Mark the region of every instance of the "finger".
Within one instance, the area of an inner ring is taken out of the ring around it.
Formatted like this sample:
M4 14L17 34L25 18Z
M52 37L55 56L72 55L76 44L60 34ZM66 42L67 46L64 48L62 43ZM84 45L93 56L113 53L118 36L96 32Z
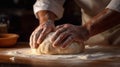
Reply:
M54 42L57 38L62 32L66 31L67 30L63 28L63 27L61 28L60 28L54 33L52 38L50 39Z
M33 42L34 41L33 37L35 32L33 32L30 37L30 43L29 43L31 48L35 48Z
M72 43L74 39L72 36L69 36L64 42L62 45L62 48L64 48Z
M38 43L37 45L38 36L39 38L41 31L42 33L42 29L40 29L40 30L35 32L33 38L33 47L36 48L40 45Z
M56 30L64 26L62 25L58 25L57 27L56 25Z
M62 44L63 40L64 40L70 35L66 32L62 32L64 33L61 33L55 41L54 41L52 45L54 46L52 47L60 46Z
M37 44L43 43L42 42L46 36L46 34L47 36L50 31L50 29L44 28L42 32L41 31L39 38L38 36Z
M33 38L33 35L31 33L30 40L29 44L32 49L33 47L33 43L32 45L33 41L32 43L33 39L32 41Z

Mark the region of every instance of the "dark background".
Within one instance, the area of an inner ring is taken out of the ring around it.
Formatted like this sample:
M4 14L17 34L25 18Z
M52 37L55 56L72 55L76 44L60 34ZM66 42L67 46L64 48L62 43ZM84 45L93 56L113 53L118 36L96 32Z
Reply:
M29 41L30 34L31 34L34 29L38 26L38 21L35 17L33 13L33 4L34 4L36 0L0 0L0 15L4 15L8 17L10 21L8 32L9 33L15 33L20 35L20 39L19 37L18 41ZM81 18L80 13L81 15L80 10L77 6L73 1L74 0L67 0L65 4L64 5L65 10L63 18L59 19L61 20L56 21L55 25L57 25L65 23L70 23L76 25L80 25L81 19L80 20L80 16Z

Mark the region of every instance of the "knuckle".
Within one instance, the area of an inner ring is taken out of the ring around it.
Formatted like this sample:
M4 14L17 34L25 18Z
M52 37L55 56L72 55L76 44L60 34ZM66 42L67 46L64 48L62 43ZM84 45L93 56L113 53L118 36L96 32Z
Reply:
M69 39L69 40L73 40L74 38L74 36L70 36Z
M61 32L61 29L59 29L54 33L57 34Z
M59 39L60 41L63 37L64 39L64 35L60 35Z
M64 27L68 28L69 26L70 28L70 24L65 24Z
M61 34L61 37L64 37L66 34L66 32L65 32Z

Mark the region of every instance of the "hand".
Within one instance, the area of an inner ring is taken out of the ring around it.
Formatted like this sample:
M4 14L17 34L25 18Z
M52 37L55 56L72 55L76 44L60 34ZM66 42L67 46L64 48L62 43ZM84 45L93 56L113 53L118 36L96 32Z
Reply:
M65 47L73 42L76 42L80 44L84 42L83 41L87 40L89 38L89 34L87 30L85 30L87 29L81 26L77 26L69 24L63 24L65 25L61 25L56 27L56 31L54 35L53 36L52 40L53 42L53 46L55 47L59 46L63 48L65 48Z
M46 35L55 30L55 26L53 21L50 21L43 23L38 26L33 32L30 37L30 47L33 48L37 48L41 42L45 39Z

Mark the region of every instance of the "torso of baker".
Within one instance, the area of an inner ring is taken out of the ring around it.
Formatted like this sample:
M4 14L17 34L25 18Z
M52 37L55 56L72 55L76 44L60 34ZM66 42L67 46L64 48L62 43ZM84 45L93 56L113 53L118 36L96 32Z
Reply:
M85 22L89 21L92 17L96 15L100 12L107 7L111 0L98 0L100 1L96 0L75 0L76 4L81 8L82 16L83 20L82 18L82 21Z

